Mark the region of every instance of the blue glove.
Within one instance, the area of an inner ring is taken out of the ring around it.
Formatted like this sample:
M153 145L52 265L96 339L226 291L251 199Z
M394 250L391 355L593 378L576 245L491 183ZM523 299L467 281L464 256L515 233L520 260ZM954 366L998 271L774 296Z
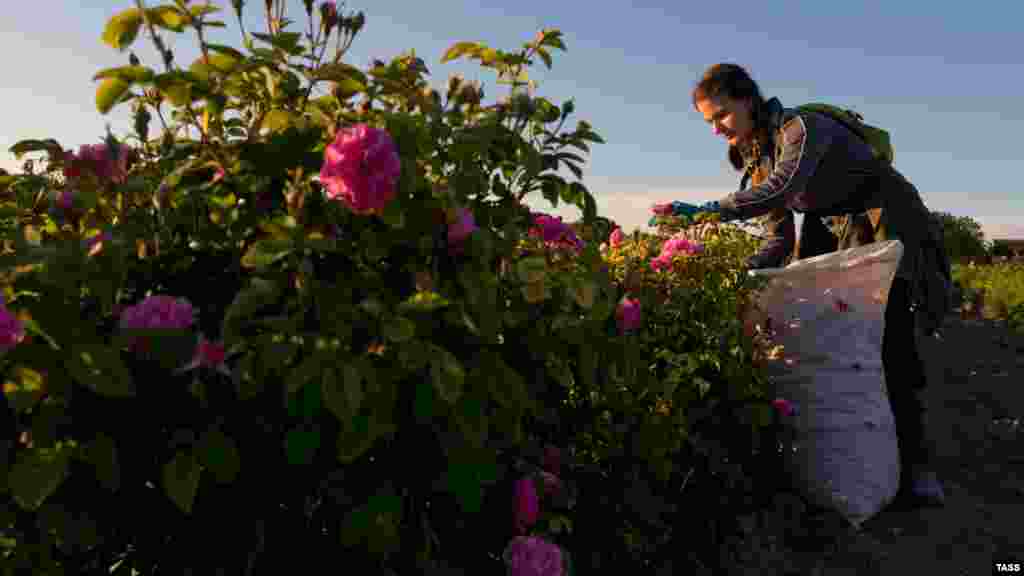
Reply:
M671 203L675 216L684 215L690 217L700 213L713 212L718 212L720 208L719 201L712 201L704 203L700 205L694 205L677 201Z

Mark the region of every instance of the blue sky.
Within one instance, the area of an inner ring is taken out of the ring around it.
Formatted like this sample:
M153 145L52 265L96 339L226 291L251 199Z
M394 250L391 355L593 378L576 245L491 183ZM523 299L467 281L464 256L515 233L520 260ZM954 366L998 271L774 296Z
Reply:
M368 22L349 55L349 62L363 67L373 58L389 59L412 47L425 60L438 87L454 72L484 82L488 101L504 91L489 73L465 64L440 64L441 53L456 40L482 41L496 48L515 49L544 26L562 29L569 52L556 54L553 70L538 68L539 94L558 102L574 97L577 119L587 119L608 143L594 146L583 180L597 198L599 210L630 229L645 226L651 203L674 200L701 201L718 198L737 188L738 178L724 160L725 147L691 107L690 89L709 64L728 60L748 67L766 95L779 97L786 106L818 100L852 108L893 134L897 168L916 184L929 208L977 218L990 238L1024 237L1024 198L1019 171L1024 165L1024 52L1019 49L1019 24L1024 18L1024 3L1013 0L974 3L781 1L733 2L490 0L466 1L350 0L348 7L365 11ZM6 58L1 166L12 170L18 165L6 149L19 139L54 137L68 149L99 140L108 122L117 134L131 126L124 110L105 117L94 110L92 75L101 68L125 64L127 59L98 40L107 18L132 4L129 0L45 1L38 3L8 2L0 26L0 46ZM238 45L238 35L227 0L216 0L230 25L210 40ZM190 63L196 55L191 36L172 40L181 63ZM579 212L534 199L532 205L572 219ZM145 64L159 67L154 52L140 40L135 48ZM262 0L248 0L252 28L262 10ZM301 2L294 0L293 15L301 15Z

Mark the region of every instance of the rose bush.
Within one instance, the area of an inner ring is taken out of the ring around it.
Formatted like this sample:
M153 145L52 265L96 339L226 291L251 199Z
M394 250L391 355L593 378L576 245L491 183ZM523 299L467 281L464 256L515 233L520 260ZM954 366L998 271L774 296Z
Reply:
M748 428L756 434L769 402L755 403L762 385L737 315L749 290L737 268L746 240L723 233L696 258L676 242L653 269L650 257L665 252L662 237L617 238L603 256L599 247L614 227L597 216L593 197L579 181L580 155L601 139L584 120L565 130L575 106L538 97L527 71L537 58L550 67L551 50L565 48L558 30L543 30L516 52L460 41L443 58L473 58L512 86L507 96L485 105L482 86L453 76L440 91L430 85L425 63L411 52L361 70L343 58L365 23L364 15L340 13L334 3L305 2L306 31L292 32L285 1L267 0L262 33L244 27L245 2L230 3L243 33L238 47L210 43L205 32L220 25L217 7L178 0L151 7L140 1L110 19L102 40L122 52L146 35L162 57L157 70L137 61L97 73L96 105L101 112L131 105L134 132L71 152L52 139L22 141L11 149L16 155L45 154L44 169L0 177L6 236L2 257L5 308L0 311L5 401L2 427L5 562L17 568L44 570L241 573L295 559L372 567L388 573L420 573L444 566L483 574L505 565L546 574L673 557L684 527L698 533L705 525L657 506L680 478L742 459L742 447L715 448ZM535 194L580 208L582 221L573 225L526 208L524 198ZM197 39L201 56L186 67L178 64L164 36L189 33ZM683 494L719 488L710 474Z

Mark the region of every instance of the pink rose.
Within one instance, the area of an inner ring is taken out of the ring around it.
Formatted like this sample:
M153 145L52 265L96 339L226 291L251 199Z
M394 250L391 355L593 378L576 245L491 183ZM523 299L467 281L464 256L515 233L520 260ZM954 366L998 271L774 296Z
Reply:
M201 335L193 357L189 364L180 369L181 372L192 370L198 367L212 368L225 375L231 375L225 364L226 352L224 344L220 342L209 342Z
M551 474L558 475L561 471L561 452L558 447L551 445L547 445L544 450L543 463L543 469Z
M661 204L656 204L652 206L652 213L662 216L669 216L673 214L673 209L671 203L663 203Z
M461 251L463 242L475 231L479 229L476 224L473 214L470 210L463 208L459 208L457 212L457 221L448 225L448 242L450 246L454 247L456 251Z
M56 205L61 209L68 212L74 209L74 200L76 195L76 191L72 189L67 189L60 192L56 201Z
M773 401L773 406L781 415L788 417L797 413L796 406L784 399L778 398Z
M640 301L632 298L624 298L619 304L616 311L616 318L621 334L638 329L641 323L641 318Z
M519 536L515 538L510 542L503 555L504 560L512 576L563 576L563 563L561 551L559 547L540 538Z
M519 534L523 534L537 521L539 514L539 503L534 482L531 478L525 477L516 482L514 489L515 510L514 511L514 528Z
M25 332L23 323L12 313L8 310L4 304L0 303L0 354L4 354L25 340Z
M561 480L556 475L542 470L541 477L544 488L544 492L546 496L550 496L558 491L561 487Z
M609 244L613 247L618 247L622 243L624 239L624 235L620 228L615 228L611 233L609 237Z
M576 235L572 227L562 221L561 217L557 218L543 213L533 213L534 226L529 231L530 236L542 239L549 248L567 248L577 251L582 250L583 242Z
M194 321L194 310L190 303L186 300L164 295L155 295L147 298L138 304L123 309L120 318L120 327L128 329L187 329L191 327Z
M396 185L400 172L401 165L396 146L390 135L386 131L361 124L339 131L334 142L326 148L320 178L329 199L342 201L356 214L379 213L396 195Z

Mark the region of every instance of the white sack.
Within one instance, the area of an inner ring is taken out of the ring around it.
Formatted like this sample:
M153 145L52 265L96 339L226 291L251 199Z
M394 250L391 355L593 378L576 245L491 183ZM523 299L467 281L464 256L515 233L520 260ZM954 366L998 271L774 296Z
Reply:
M771 282L758 299L761 314L771 318L776 342L784 346L783 358L770 363L769 368L778 396L796 404L799 412L792 419L798 449L787 453L788 465L797 488L814 504L836 510L856 528L891 502L898 491L900 470L894 420L886 390L881 356L885 303L904 248L900 241L887 241L798 261L784 268L752 270L751 275L767 277Z

